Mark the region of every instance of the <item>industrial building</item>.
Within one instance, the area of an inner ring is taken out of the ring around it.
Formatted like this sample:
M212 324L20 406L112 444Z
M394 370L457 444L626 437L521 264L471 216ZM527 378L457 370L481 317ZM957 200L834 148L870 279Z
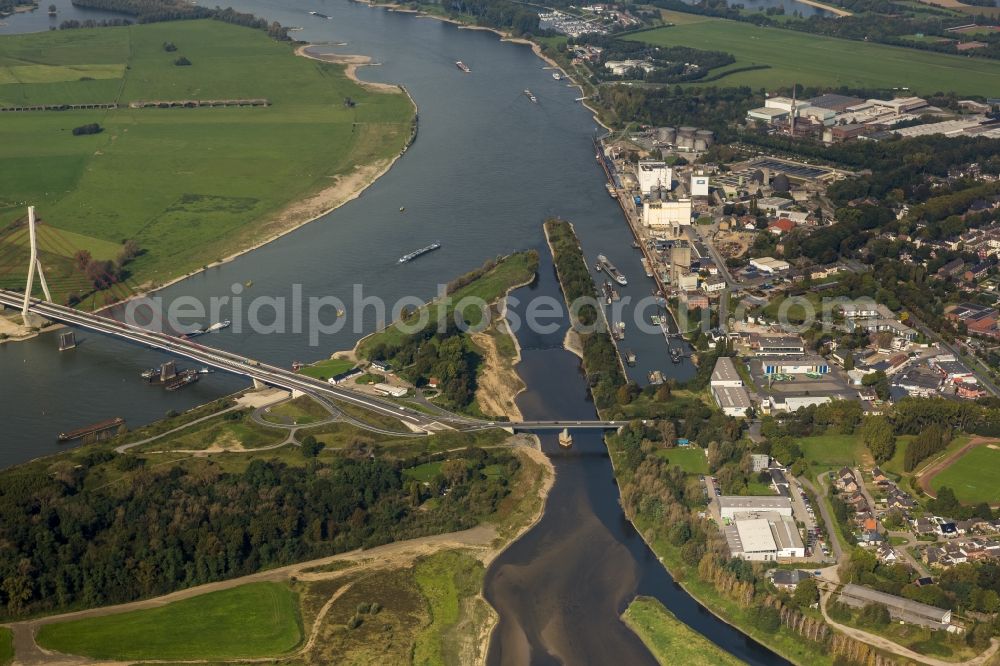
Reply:
M644 195L648 195L655 189L670 190L672 187L672 169L663 161L643 160L638 162L636 170L640 192Z
M715 401L723 413L728 416L737 417L741 417L746 415L746 411L751 407L751 402L748 394L745 388L739 387L711 386L711 392Z
M829 393L804 395L776 395L769 398L767 406L771 412L785 412L792 413L802 408L821 405L836 400L850 400L856 398L856 394L845 391L834 391Z
M747 410L751 405L749 395L744 386L742 379L736 369L733 359L728 357L720 357L717 361L710 380L710 390L717 405L727 416L740 417L745 415Z
M758 358L754 361L761 364L761 373L765 375L782 374L792 375L799 374L816 374L820 375L830 373L829 363L821 357L813 356L791 357L763 356Z
M909 599L882 592L866 587L853 584L848 584L842 589L839 600L846 605L856 608L860 608L872 603L877 603L885 606L893 619L936 629L952 630L951 622L952 616L952 610L938 608Z
M758 518L737 520L733 525L726 528L725 534L732 556L751 561L775 561L786 558L805 557L805 548L793 518L772 513Z
M747 114L748 119L761 121L770 124L785 120L790 117L790 112L786 110L780 109L763 107L750 110Z
M707 197L709 194L709 176L702 173L693 173L691 177L691 182L690 193L692 197L703 196Z
M751 334L750 345L755 352L755 355L759 357L776 356L787 356L791 355L802 356L805 352L804 344L800 338L796 336L770 336Z
M672 236L676 237L681 235L683 228L690 226L692 214L692 204L690 199L683 199L676 201L651 201L644 204L642 213L643 223L647 228L669 231Z
M734 361L731 357L722 357L718 358L712 373L710 381L710 386L740 387L744 386L743 381L736 369Z
M724 495L719 497L720 516L723 520L727 519L731 520L751 514L766 512L771 512L783 516L792 517L792 503L790 497L778 496L742 496Z
M715 293L723 291L726 287L726 280L720 276L715 276L713 277L709 277L702 281L702 290L707 293Z
M787 262L770 257L763 257L750 260L750 265L762 273L773 274L789 270L790 266Z
M408 391L405 387L394 386L386 383L377 383L372 386L374 391L380 394L393 397L402 397L406 395Z

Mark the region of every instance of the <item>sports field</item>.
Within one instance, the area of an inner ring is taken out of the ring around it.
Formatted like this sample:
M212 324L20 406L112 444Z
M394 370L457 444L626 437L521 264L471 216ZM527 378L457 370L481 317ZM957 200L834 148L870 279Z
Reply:
M685 473L692 474L708 474L708 460L705 454L705 450L698 446L690 446L682 448L664 449L657 451L657 455L667 460L670 466L679 466Z
M102 659L130 660L149 659L233 659L273 656L289 652L301 642L302 631L296 594L282 583L253 583L176 602L161 607L42 626L36 639L40 646L64 653Z
M929 483L935 492L944 486L950 487L961 502L971 504L986 502L992 505L1000 504L1000 449L986 445L971 448L957 460L932 478Z
M413 107L405 95L365 89L346 78L342 66L294 56L292 44L271 40L264 32L208 20L146 24L127 27L70 30L0 37L0 105L118 103L117 110L76 110L3 113L0 137L0 287L21 283L26 269L24 217L27 204L35 204L40 220L44 266L58 298L89 289L90 282L71 260L77 249L88 249L95 258L116 259L125 240L135 240L144 252L128 268L131 273L120 295L145 285L165 282L267 238L296 222L281 213L287 206L334 184L334 177L352 172L356 165L383 164L399 153L409 136ZM271 101L268 107L129 108L129 103L142 100L262 99ZM102 133L74 137L71 129L91 122L102 125ZM176 66L173 61L183 55L192 65ZM173 42L178 51L165 52L164 42Z
M718 86L750 85L755 88L788 87L795 83L810 86L884 88L910 88L914 95L953 91L961 95L984 94L1000 87L1000 62L834 38L722 19L666 11L665 20L678 24L629 35L627 39L662 46L683 46L731 53L738 62L710 74L756 65L767 65L767 69L733 73L711 83Z

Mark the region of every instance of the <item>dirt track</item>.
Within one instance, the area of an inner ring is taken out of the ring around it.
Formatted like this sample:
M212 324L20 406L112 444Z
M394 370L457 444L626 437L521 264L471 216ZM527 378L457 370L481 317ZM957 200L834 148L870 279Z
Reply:
M133 660L122 662L90 659L53 653L39 647L33 639L41 626L64 621L97 617L163 606L169 603L253 582L287 580L294 576L307 580L311 580L341 575L344 570L320 574L303 573L303 570L342 560L363 560L380 568L413 561L417 557L450 548L471 548L489 552L497 532L492 526L478 526L468 530L398 542L366 550L358 550L269 570L242 577L194 587L159 597L114 606L102 607L8 624L13 631L16 658L13 666L30 666L38 664L49 666L72 666L100 664L122 666L147 660ZM274 659L232 660L242 662L277 661L281 658Z
M406 540L364 550L355 550L310 561L297 563L228 580L197 586L158 597L118 605L90 609L7 624L13 633L15 653L14 666L123 666L140 663L170 663L160 660L130 660L126 662L99 660L51 652L38 646L34 639L41 626L71 620L104 616L157 607L211 592L228 589L252 582L289 580L294 577L301 580L320 580L338 577L349 571L382 569L409 565L417 558L445 550L457 548L470 550L487 565L505 548L533 526L541 516L545 499L554 481L554 470L550 460L541 451L536 437L523 435L515 438L514 450L542 466L546 477L537 491L543 500L537 513L514 534L501 536L493 525L484 524L467 530ZM305 571L345 559L354 562L355 566L328 572ZM295 655L305 654L315 643L318 620L305 637L304 646L295 651ZM282 661L286 656L228 660L227 663L264 663ZM347 587L338 589L321 612L322 616ZM197 659L187 659L183 663L204 663ZM488 641L490 625L483 638Z

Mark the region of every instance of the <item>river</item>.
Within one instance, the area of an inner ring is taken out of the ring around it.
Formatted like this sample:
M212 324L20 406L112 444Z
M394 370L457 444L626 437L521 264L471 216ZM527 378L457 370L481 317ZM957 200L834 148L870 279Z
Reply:
M348 301L354 284L391 302L403 296L432 297L440 284L496 255L527 248L538 249L543 261L537 282L514 293L522 302L511 309L522 314L529 296L542 294L561 301L541 226L546 217L556 215L574 221L589 261L604 252L632 279L622 295L638 299L651 291L617 203L607 195L590 143L596 128L590 114L575 101L577 90L554 80L527 46L501 43L493 34L337 0L303 2L294 7L275 0L241 0L233 6L302 30L295 37L315 42L346 43L339 52L370 55L381 66L362 69L364 79L405 84L420 109L420 138L399 162L359 198L319 220L260 249L166 289L163 298L230 296L234 286L253 281L245 296L291 296L297 283L306 295L336 295ZM623 516L606 450L598 434L578 434L572 452L557 451L552 438L542 438L558 472L543 521L495 561L487 576L486 593L503 618L490 652L494 664L529 653L532 663L555 663L559 654L572 663L651 663L651 656L617 618L625 603L637 593L655 595L682 620L714 642L752 664L782 664L782 660L704 610L673 581ZM5 379L0 465L11 465L55 450L54 433L113 415L123 415L134 426L240 388L243 381L217 372L189 389L171 394L141 384L137 372L164 359L159 353L82 332L80 348L59 354L53 334L24 343L0 345L0 375ZM561 349L561 330L539 333L522 328L519 335L524 352L519 370L530 387L519 400L526 417L588 418L594 415L577 358ZM352 346L360 334L346 328L310 347L307 332L267 335L229 330L201 338L203 342L278 364L313 360ZM651 368L683 380L694 372L690 363L670 364L662 336L629 330L626 343L640 358L631 376L642 381ZM444 242L442 249L401 267L396 258L435 239ZM364 331L378 324L374 310L363 311ZM472 74L463 74L453 65L459 59L472 66ZM540 100L532 105L521 92L529 87ZM311 9L332 16L329 21L307 15ZM10 17L10 27L16 29L23 17Z

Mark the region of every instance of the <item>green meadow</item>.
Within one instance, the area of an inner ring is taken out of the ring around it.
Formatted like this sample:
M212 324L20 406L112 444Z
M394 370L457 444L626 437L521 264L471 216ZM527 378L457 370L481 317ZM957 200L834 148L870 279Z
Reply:
M21 112L4 113L0 134L0 287L18 287L26 271L25 206L35 204L41 222L42 260L57 298L89 291L89 282L71 259L76 250L87 249L96 258L116 258L125 240L135 240L144 252L128 266L130 276L113 292L118 296L177 277L268 238L288 224L280 214L288 205L308 197L359 165L379 162L397 155L408 139L414 109L405 95L366 89L347 79L341 66L295 56L291 44L274 41L261 31L208 20L60 31L0 37L0 105L118 103L119 109ZM142 100L195 100L267 98L269 107L129 108L129 103ZM91 122L102 125L102 133L74 137L71 129ZM191 61L190 67L173 64L180 55ZM164 42L176 44L177 52L166 52Z
M67 654L81 655L97 659L133 660L150 659L235 659L273 656L286 653L298 646L303 636L296 593L284 584L261 582L210 593L171 603L162 607L46 625L39 630L37 640L40 646Z
M883 88L909 87L916 95L953 91L962 95L989 95L991 90L1000 89L1000 61L937 53L864 42L847 40L770 27L758 27L748 23L674 12L663 12L664 20L677 25L630 34L627 39L661 46L681 46L732 53L737 62L709 75L756 65L766 65L768 69L734 72L711 83L718 86L748 85L755 88L788 87L795 83L809 86Z
M630 603L622 617L625 623L642 641L653 654L658 663L664 665L683 664L693 666L736 666L745 663L715 645L683 623L658 600L648 597L638 597Z

